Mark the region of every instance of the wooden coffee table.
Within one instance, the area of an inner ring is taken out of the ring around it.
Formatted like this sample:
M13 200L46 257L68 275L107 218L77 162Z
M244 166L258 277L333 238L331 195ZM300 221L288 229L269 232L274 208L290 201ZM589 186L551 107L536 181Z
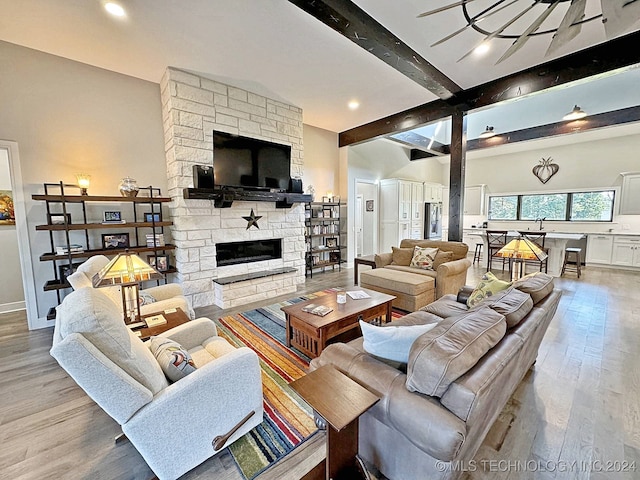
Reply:
M361 320L378 324L391 321L392 301L397 297L367 289L355 287L347 290L364 291L369 294L371 298L355 300L347 296L346 304L338 304L336 300L336 294L332 293L303 302L281 308L286 317L286 344L288 348L292 346L312 358L319 356L330 340L349 340L348 335L357 334L358 321ZM325 316L318 316L301 310L308 304L325 305L334 310Z
M186 313L179 308L167 310L162 312L158 312L151 314L141 316L141 320L157 315L161 313L166 319L168 323L152 327L146 327L135 330L132 332L140 332L140 339L145 340L152 336L157 335L191 320Z

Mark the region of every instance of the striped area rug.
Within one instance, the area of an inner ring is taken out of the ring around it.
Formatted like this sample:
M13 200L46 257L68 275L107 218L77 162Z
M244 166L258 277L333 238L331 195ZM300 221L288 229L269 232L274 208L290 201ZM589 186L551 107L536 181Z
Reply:
M313 411L287 384L307 373L310 359L301 352L285 346L285 315L279 308L306 300L334 293L335 289L328 289L272 305L220 318L216 322L219 335L225 338L233 345L250 347L258 354L262 371L262 377L264 396L264 419L262 423L229 447L231 453L245 478L252 479L318 431L313 420ZM394 312L393 317L399 317L404 314Z

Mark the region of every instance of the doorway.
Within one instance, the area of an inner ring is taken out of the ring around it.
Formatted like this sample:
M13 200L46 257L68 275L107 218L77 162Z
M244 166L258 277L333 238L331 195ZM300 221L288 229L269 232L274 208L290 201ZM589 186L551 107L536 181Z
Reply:
M373 180L368 180L356 179L356 186L355 225L356 233L356 256L361 256L372 255L378 252L378 214L379 210L378 187L377 183Z
M0 258L3 266L3 274L17 281L11 282L11 288L7 288L0 295L0 313L17 310L26 309L28 325L30 329L39 327L32 266L24 194L17 142L0 140L0 195L4 200L5 205L10 202L13 207L13 221L6 221L0 225L0 244L3 251ZM8 249L8 255L5 259L4 248Z

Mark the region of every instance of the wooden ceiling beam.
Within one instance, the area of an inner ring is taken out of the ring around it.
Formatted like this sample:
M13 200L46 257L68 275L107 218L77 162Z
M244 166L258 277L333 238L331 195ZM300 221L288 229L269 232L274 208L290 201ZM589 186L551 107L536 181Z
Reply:
M419 54L350 0L288 0L293 4L303 10L368 52L428 90L441 99L448 99L463 89Z

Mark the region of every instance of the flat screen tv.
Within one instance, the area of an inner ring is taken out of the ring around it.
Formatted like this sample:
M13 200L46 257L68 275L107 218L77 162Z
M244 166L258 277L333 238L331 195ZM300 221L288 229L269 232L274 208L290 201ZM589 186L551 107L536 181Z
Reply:
M213 152L214 184L215 188L279 191L287 191L290 179L291 147L289 146L251 138L213 131Z

